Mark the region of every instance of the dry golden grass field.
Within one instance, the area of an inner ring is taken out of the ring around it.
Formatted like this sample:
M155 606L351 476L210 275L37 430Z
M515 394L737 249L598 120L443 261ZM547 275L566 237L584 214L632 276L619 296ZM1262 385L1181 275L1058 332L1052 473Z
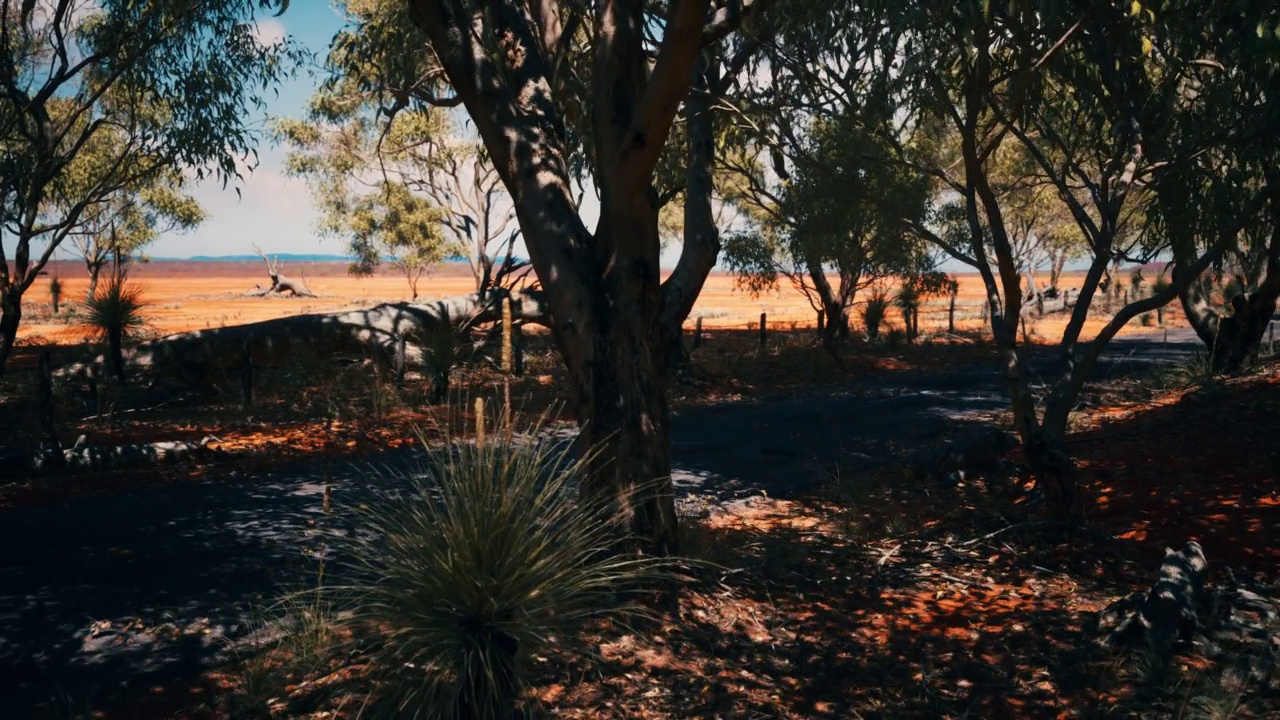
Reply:
M384 302L409 300L410 293L404 277L389 268L372 277L351 276L343 262L286 263L281 270L292 278L303 277L319 298L263 298L244 295L267 280L262 262L159 261L137 266L131 274L142 287L149 305L145 312L151 333L162 335L191 330L242 324L289 315L340 311ZM690 327L700 316L706 329L748 329L758 326L760 314L765 312L770 328L783 329L813 327L817 315L803 296L787 285L757 298L735 287L733 276L717 271L708 279L688 323ZM86 332L76 324L74 308L84 296L88 280L82 264L62 260L49 269L64 281L63 312L56 318L50 315L48 278L41 278L27 295L26 315L18 343L41 342L63 343L80 341ZM452 263L421 279L419 299L428 300L467 293L473 289L473 280L466 265ZM985 324L981 314L983 291L977 274L961 273L956 315L956 330L978 330ZM1034 341L1049 342L1059 338L1067 318L1056 301L1047 306L1045 316L1027 324L1026 331ZM947 298L931 298L921 314L921 331L926 334L947 330ZM1085 329L1085 337L1092 337L1109 317L1100 303ZM1165 326L1185 326L1181 313L1172 305L1165 313ZM1121 334L1151 330L1135 318ZM1080 276L1067 275L1063 284L1069 288L1079 287ZM902 324L896 313L891 312L890 326Z

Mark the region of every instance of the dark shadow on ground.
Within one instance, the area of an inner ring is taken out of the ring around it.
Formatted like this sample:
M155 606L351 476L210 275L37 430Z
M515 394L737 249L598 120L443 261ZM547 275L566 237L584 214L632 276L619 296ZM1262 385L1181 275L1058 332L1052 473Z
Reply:
M336 497L351 503L378 485L358 462L333 465L331 478L323 465L312 462L289 465L248 478L217 469L204 480L0 511L0 705L16 717L30 716L36 705L61 697L98 708L152 685L174 690L209 664L228 639L244 634L258 604L306 576L310 524L320 514L323 483L331 479ZM675 479L685 496L719 501L762 492L793 497L814 491L833 473L856 474L890 463L896 453L981 423L1004 406L1003 384L994 364L983 362L892 373L887 377L854 376L820 389L689 409L675 417L673 432ZM407 455L385 455L378 463L403 465Z

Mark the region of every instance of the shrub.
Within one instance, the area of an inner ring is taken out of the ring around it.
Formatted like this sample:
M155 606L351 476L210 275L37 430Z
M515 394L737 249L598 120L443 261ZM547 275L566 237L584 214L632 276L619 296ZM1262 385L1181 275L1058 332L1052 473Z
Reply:
M1140 319L1141 325L1144 327L1152 327L1155 323L1155 319L1151 312L1146 312L1141 314Z
M551 439L542 422L530 434L510 444L496 441L507 435L502 427L490 431L488 444L453 443L435 453L407 490L361 506L355 534L337 542L338 558L355 580L349 589L349 609L354 626L374 629L380 638L372 656L380 675L385 675L398 711L409 716L512 718L521 687L524 660L554 642L565 642L590 618L623 616L626 599L663 578L665 561L615 554L623 527L610 512L581 500L578 489L588 459L572 459L569 444Z
M885 340L886 347L891 350L898 350L907 342L909 342L909 337L906 331L901 328L893 327L886 333Z
M126 381L124 370L123 349L124 343L145 325L144 309L150 304L143 298L143 288L129 281L125 272L117 272L112 274L107 283L99 287L86 303L86 312L81 324L88 328L96 341L106 343L112 371L123 385Z
M874 341L878 338L880 329L886 318L889 306L888 298L881 292L875 292L866 302L862 310L862 316L868 340Z

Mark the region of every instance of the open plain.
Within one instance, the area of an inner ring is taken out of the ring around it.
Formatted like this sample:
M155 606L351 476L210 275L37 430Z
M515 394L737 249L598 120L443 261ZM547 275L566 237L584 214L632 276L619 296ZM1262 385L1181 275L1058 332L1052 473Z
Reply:
M242 324L290 315L341 311L411 299L406 278L393 268L382 268L374 276L352 276L343 262L285 262L281 271L304 279L318 298L254 297L245 294L269 283L263 263L244 261L161 261L135 265L130 274L143 288L147 306L148 334L157 335ZM710 275L685 326L692 328L700 316L706 329L745 330L757 327L763 312L771 329L814 328L817 314L803 295L784 282L774 291L755 297L736 286L733 276L717 270ZM47 279L40 279L29 293L30 304L19 343L65 343L83 340L84 329L76 325L76 306L87 290L88 277L81 263L60 260L49 267L49 275L57 274L65 285L62 316L51 318ZM448 263L420 280L419 299L426 301L473 292L475 283L466 263ZM956 273L960 288L956 301L955 330L976 331L984 328L983 307L985 293L977 273ZM1044 316L1031 318L1025 328L1034 342L1052 342L1059 338L1067 320L1060 301L1048 301ZM948 298L929 297L921 311L921 332L927 334L944 332L948 326ZM1166 327L1186 327L1181 313L1174 304L1165 310ZM1105 321L1104 316L1096 312L1085 325L1083 337L1093 337ZM1121 330L1122 335L1153 330L1137 317ZM1063 277L1063 288L1079 288L1081 275L1068 273ZM891 310L888 326L901 326L900 316ZM857 306L853 313L855 327L861 324ZM862 303L870 293L863 292L857 300Z

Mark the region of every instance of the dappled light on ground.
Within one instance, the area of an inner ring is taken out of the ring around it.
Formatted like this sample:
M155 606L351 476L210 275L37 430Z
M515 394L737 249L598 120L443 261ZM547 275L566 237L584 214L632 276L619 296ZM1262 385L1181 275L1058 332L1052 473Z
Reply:
M1072 437L1095 507L1089 515L1095 527L1149 546L1175 545L1194 538L1222 561L1269 573L1280 571L1280 433L1280 372L1273 368L1258 375L1231 380L1193 391L1180 390L1119 414L1108 413L1110 422Z

